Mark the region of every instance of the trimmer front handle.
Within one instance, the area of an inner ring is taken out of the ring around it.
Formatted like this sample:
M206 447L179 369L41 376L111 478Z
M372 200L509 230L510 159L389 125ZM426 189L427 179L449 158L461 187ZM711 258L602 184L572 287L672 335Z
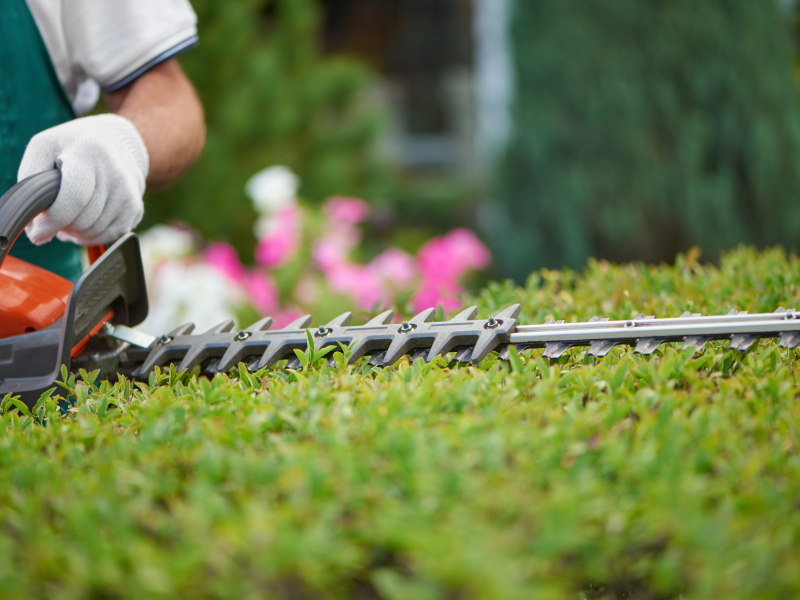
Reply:
M9 250L31 220L40 213L50 207L57 197L61 181L61 174L58 169L48 171L30 176L12 187L0 198L0 266L3 262Z

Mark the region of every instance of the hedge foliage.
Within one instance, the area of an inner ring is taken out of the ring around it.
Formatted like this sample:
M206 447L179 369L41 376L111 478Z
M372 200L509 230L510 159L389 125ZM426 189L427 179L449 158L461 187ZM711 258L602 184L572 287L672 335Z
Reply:
M507 232L494 241L499 265L506 273L522 279L533 267L581 267L589 256L618 260L673 261L676 254L698 244L710 260L739 243L797 247L800 222L800 115L787 18L781 15L778 1L725 0L652 2L640 0L543 0L515 3L512 25L517 93L513 109L514 130L500 175L500 195L511 217Z
M716 342L697 357L669 345L647 359L620 348L596 363L577 348L552 366L530 350L507 365L490 357L478 366L400 361L394 368L346 367L340 353L333 369L321 360L300 373L275 370L199 379L191 374L161 373L148 384L92 383L92 375L68 382L72 405L64 416L47 397L30 417L5 398L0 430L0 597L17 598L476 598L791 598L800 594L800 406L797 402L800 354L766 340L742 358ZM477 298L483 315L520 300L525 322L555 318L628 317L638 312L674 317L684 310L720 314L732 308L760 311L795 305L800 289L800 261L777 250L760 253L744 248L724 256L720 267L701 266L692 252L671 266L615 265L592 261L584 272L541 271L522 288L495 283Z

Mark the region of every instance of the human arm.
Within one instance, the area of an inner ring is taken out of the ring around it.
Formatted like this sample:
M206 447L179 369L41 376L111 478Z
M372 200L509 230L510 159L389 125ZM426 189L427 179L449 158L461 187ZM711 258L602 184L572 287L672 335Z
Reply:
M133 124L143 140L149 156L149 171L146 181L149 189L162 189L176 182L199 156L204 144L206 131L202 106L192 86L175 59L171 59L154 67L127 86L119 90L105 94L106 103L112 112L126 118Z
M85 246L108 243L134 228L142 218L144 208L142 200L146 182L156 189L165 187L177 180L200 154L205 137L202 106L174 58L152 68L121 89L107 94L109 107L116 113L79 118L39 133L30 142L23 157L18 174L20 180L32 174L59 166L62 172L61 189L53 205L26 228L27 236L36 244L43 244L56 236Z

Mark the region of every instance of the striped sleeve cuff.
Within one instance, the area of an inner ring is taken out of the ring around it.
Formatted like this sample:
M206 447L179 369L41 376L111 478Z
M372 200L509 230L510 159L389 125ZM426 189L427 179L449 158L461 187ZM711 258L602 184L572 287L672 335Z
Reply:
M128 85L145 73L157 65L178 55L196 46L198 42L198 36L195 34L172 46L146 62L125 76L110 84L101 86L104 92L114 92Z

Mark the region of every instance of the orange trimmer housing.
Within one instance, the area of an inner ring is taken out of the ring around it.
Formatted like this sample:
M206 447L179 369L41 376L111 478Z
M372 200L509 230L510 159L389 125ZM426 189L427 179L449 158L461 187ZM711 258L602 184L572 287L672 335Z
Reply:
M7 256L0 268L0 338L13 336L40 330L50 326L63 316L72 286L71 282L49 271L12 256Z

